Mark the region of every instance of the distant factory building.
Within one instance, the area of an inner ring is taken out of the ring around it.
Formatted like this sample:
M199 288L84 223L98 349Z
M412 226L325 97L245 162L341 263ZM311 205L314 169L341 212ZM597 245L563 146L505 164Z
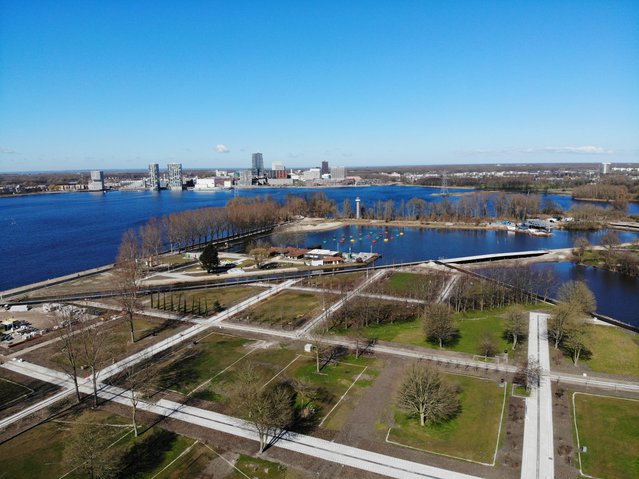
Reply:
M168 175L168 188L172 190L181 190L183 187L183 183L182 164L176 163L171 163L167 165Z
M330 168L331 179L336 180L344 180L346 177L346 168L342 166L334 166Z
M611 171L611 163L607 162L602 162L600 166L600 171L602 175L605 175L610 173Z
M160 182L159 165L156 163L150 163L149 166L149 188L156 191L160 189Z
M88 191L104 191L104 176L103 171L99 170L95 170L90 172L90 181L88 187Z
M259 176L263 173L264 167L263 157L262 153L258 152L252 154L252 170L253 176Z

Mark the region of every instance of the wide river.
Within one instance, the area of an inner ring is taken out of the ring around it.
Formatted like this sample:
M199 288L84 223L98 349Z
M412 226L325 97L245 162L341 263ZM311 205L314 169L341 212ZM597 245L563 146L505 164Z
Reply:
M132 227L138 227L154 216L158 217L173 212L208 206L223 206L234 196L252 196L267 194L276 199L283 199L288 194L304 195L321 190L340 205L346 197L353 200L359 195L363 204L370 206L376 201L391 199L397 204L417 196L429 202L442 201L437 189L417 187L380 186L313 189L301 188L267 188L212 192L110 192L106 194L83 193L51 194L0 198L0 226L2 233L0 261L0 290L6 289L106 264L113 261L123 232ZM384 227L366 228L349 227L338 230L308 235L306 244L319 244L344 251L348 249L379 252L383 255L381 262L385 263L454 257L497 252L571 247L577 234L557 230L552 237L537 237L493 231L410 229L391 228L386 235ZM576 203L570 197L551 195L552 199L566 209ZM623 320L629 319L627 314L612 314L607 308L600 311ZM630 233L621 233L622 241L636 240L637 236ZM598 243L601 233L586 234L592 243ZM639 214L639 204L631 204L631 212ZM613 288L614 279L607 278L604 283ZM639 303L630 314L637 315ZM468 190L451 189L451 193Z

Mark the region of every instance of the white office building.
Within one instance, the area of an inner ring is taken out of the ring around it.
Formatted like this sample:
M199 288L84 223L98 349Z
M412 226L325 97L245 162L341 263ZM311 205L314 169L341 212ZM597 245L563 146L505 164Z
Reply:
M172 190L181 190L183 187L183 183L182 164L176 163L172 163L167 165L168 175L168 188Z
M346 168L342 166L332 166L331 168L330 166L331 179L336 180L344 180L346 177Z
M149 188L156 191L160 189L160 182L159 165L156 163L150 163L149 166Z
M104 176L103 171L99 170L95 170L90 172L90 181L88 185L88 191L104 191Z

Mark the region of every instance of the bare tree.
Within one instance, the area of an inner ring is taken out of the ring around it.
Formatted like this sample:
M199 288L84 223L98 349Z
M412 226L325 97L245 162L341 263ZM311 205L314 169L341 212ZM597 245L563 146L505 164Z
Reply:
M60 345L64 360L63 368L73 381L76 393L77 402L79 403L81 399L78 382L78 370L80 366L80 342L77 336L81 327L80 323L83 316L80 310L68 307L61 310L60 315L56 317L56 326L59 332Z
M529 359L520 364L513 378L513 382L522 386L529 391L533 388L539 387L542 371L539 361L535 359L529 358Z
M258 434L260 446L259 453L263 452L266 448L269 437L275 438L291 426L294 416L294 410L295 394L291 387L283 383L272 383L263 388L259 386L258 376L252 364L248 363L238 374L238 379L234 396L235 404L238 413L249 422Z
M580 236L575 240L574 244L573 255L578 264L582 264L584 260L586 252L590 246L590 243L586 237Z
M568 332L564 345L565 349L570 353L575 366L577 366L580 357L587 348L587 341L585 328L585 324L582 322L576 322Z
M485 358L491 357L495 355L497 351L497 341L493 333L489 331L484 331L480 337L480 350L481 354L483 354Z
M620 244L619 237L617 233L613 231L609 231L602 236L601 240L601 244L605 250L605 254L604 258L607 268L614 269L616 265L616 254L615 250Z
M422 427L427 423L436 423L446 421L459 412L460 406L457 389L445 382L437 371L417 362L410 367L398 391L398 405L412 416L419 417Z
M557 293L558 300L571 305L573 310L579 313L587 313L596 310L597 305L596 300L594 295L585 282L581 281L567 281L559 289Z
M453 310L446 304L441 304L437 303L428 306L425 311L423 319L423 326L424 332L428 340L435 340L439 342L439 347L442 348L443 344L454 338L458 334L458 329L453 318Z
M69 438L65 442L63 461L68 467L82 472L92 479L109 479L117 475L118 451L111 446L114 439L113 435L108 433L108 429L104 426L83 421L76 423L73 427Z
M139 243L134 231L130 228L123 236L115 266L112 273L115 288L119 294L116 298L120 306L127 316L130 329L131 343L135 342L134 325L133 319L135 311L140 308L139 295L140 283L144 275L144 266L141 260L141 251Z
M269 256L269 251L267 248L260 247L254 248L249 251L249 255L253 258L256 264L257 268L261 268L263 264Z
M137 409L137 405L146 392L146 390L152 381L153 377L153 372L150 361L143 361L135 365L130 365L125 368L123 372L123 387L128 390L129 397L131 405L131 419L135 437L138 436Z
M555 307L548 323L548 335L554 342L555 349L558 349L559 346L564 339L576 314L572 307L569 303L562 303Z
M321 332L316 330L310 336L310 340L315 354L316 364L316 373L320 373L321 370L324 365L325 356L329 353L330 347L325 341L325 339Z
M526 334L528 327L528 313L519 305L512 305L506 313L505 322L505 332L508 338L512 340L512 349L515 350L518 340Z
M94 407L98 407L98 390L97 386L99 373L111 355L108 349L108 337L106 331L101 331L101 327L84 328L77 336L80 344L80 352L82 361L89 369L93 386L94 394Z

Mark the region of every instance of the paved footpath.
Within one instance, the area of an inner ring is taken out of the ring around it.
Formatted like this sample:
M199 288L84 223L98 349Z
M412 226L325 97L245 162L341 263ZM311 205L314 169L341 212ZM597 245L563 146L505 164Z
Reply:
M161 341L105 368L99 374L99 378L103 380L117 374L126 368L148 359L155 355L187 340L195 337L215 325L262 300L278 292L295 283L298 280L290 280L274 286L270 289L250 298L179 333ZM50 397L0 421L0 428L5 427L49 406L74 392L73 387L63 390ZM51 380L52 375L48 381L39 376L45 368L28 363L23 363L17 360L5 363L2 367L14 370L20 369L26 371L19 366L31 364L31 368L27 373L23 372L22 374L49 382L53 382L57 385L64 387L64 381L61 377L64 373L57 373L55 382Z
M272 442L270 446L284 449L370 472L400 479L480 479L477 477L406 460L301 434L286 432ZM161 400L156 403L141 401L137 404L138 409L166 417L251 440L258 441L259 437L250 424L240 419L229 416L167 400ZM62 373L30 363L16 361L4 366L22 374L57 383L66 381L68 387L73 383ZM130 396L126 389L99 384L99 394L102 399L131 407ZM93 391L89 380L85 379L80 382L80 388L83 393L90 395Z
M538 388L533 388L530 395L526 400L526 410L521 475L521 479L554 479L553 417L552 412L552 396L550 372L550 365L547 334L547 324L548 314L531 312L529 320L528 354L530 363L538 361L541 371L540 380Z

